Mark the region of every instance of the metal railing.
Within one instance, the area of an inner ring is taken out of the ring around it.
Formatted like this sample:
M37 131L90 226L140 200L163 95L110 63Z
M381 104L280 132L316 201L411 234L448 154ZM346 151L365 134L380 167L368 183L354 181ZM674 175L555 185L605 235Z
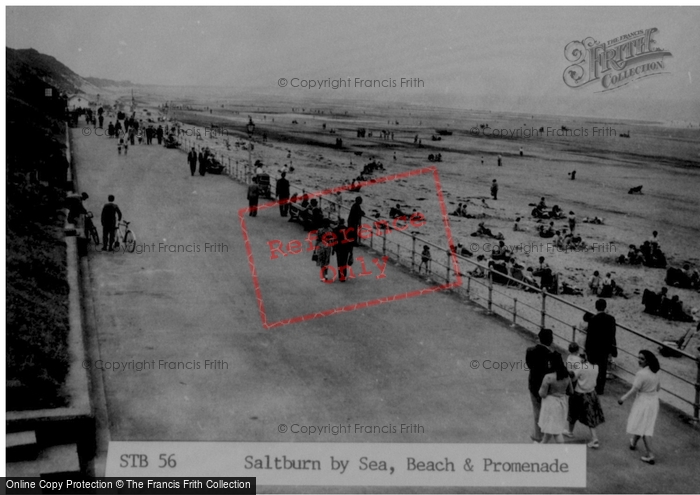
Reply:
M576 340L578 331L577 326L565 320L566 316L561 308L557 311L553 305L562 305L583 314L595 312L503 273L494 270L489 266L457 254L447 247L438 245L409 233L395 230L400 236L371 236L366 244L370 249L389 257L395 262L415 273L419 273L421 253L416 247L417 242L433 249L426 277L435 282L450 284L455 281L455 270L459 270L462 283L449 288L470 301L484 307L489 314L496 314L510 321L512 326L519 326L535 333L544 328L551 328L560 346ZM682 350L671 348L662 342L618 322L617 328L627 333L626 340L639 343L638 350L645 344L668 348L676 355L694 362L696 366L695 382L662 367L661 371L664 375L662 391L680 401L683 406L693 408L692 420L696 425L700 417L700 355L694 356ZM247 150L247 159L234 159L221 153L215 154L225 166L227 176L248 185L253 174L253 156L248 141ZM349 212L350 208L324 196L321 192L308 192L302 187L290 183L290 187L310 199L316 197L322 210L324 200L338 216L343 209ZM188 145L181 150L186 151L193 146L199 151L203 147L194 139L187 137L180 140ZM525 297L518 298L501 289L511 287L529 292L521 292ZM636 357L637 353L618 345L617 350L626 356ZM633 371L618 363L617 369L634 376ZM372 224L390 220L366 218ZM472 271L462 270L462 264L473 267ZM536 306L531 302L532 296L539 298ZM494 278L501 281L506 283L494 283ZM275 180L270 180L273 190ZM371 185L368 181L360 186Z

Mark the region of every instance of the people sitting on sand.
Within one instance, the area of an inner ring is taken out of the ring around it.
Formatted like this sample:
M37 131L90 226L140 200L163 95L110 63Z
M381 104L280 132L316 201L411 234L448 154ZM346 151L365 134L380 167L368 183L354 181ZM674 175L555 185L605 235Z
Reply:
M627 298L622 287L616 283L612 276L612 272L607 272L601 283L601 287L599 297L604 298L608 298L616 296Z
M562 249L566 251L567 250L572 249L574 245L573 236L571 233L568 233L563 236L560 243L561 243Z
M465 218L468 218L467 209L467 202L466 202L462 204L461 212L461 216Z
M538 286L531 275L531 268L529 272L524 272L524 266L513 257L511 257L507 265L508 267L508 273L511 278L522 283L520 285L512 280L507 281L509 286L513 284L527 291L533 291ZM527 286L533 286L533 288Z
M670 267L668 268L665 280L666 284L669 285L681 288L700 289L700 275L697 270L691 268L690 264L685 263L682 269L674 267Z
M502 233L494 234L490 229L485 227L484 222L479 222L477 231L471 234L471 236L476 237L490 237L496 239L500 240L505 238Z
M537 208L542 210L547 209L547 206L545 201L545 197L541 197L540 201L537 206Z
M555 233L554 226L554 222L550 222L549 226L545 227L544 225L539 225L538 228L539 233L540 237L545 238L549 238L554 237Z
M627 262L632 265L642 264L644 260L641 250L636 247L636 246L632 244L628 252L627 258Z
M511 252L505 244L503 240L500 240L498 245L492 248L491 256L493 260L507 260L510 258Z
M462 216L462 203L459 203L457 207L450 215L455 216Z
M569 232L567 232L567 229L563 229L562 234L563 238L562 243L565 249L569 249L574 243L574 237L573 233Z
M595 217L584 217L582 220L583 223L587 223L600 225L604 224L604 219L601 217L593 216Z
M485 276L485 271L483 267L479 265L474 268L475 269L470 272L470 275L475 278L484 278ZM486 260L484 255L480 255L476 258L478 262L482 263Z
M653 243L650 241L645 241L640 248L641 253L643 257L643 264L648 267L657 268L666 268L667 264L667 260L665 255L659 247L658 242Z
M504 277L504 275L508 275L508 269L506 261L501 259L497 260L492 260L489 261L488 265L491 269L491 275L493 283L507 284L509 280L508 278Z
M464 247L462 243L458 243L458 244L454 251L457 254L464 257L471 257L473 254L470 250L465 247Z
M599 271L595 270L588 282L589 291L593 295L598 295L601 285L601 279Z
M686 313L683 308L683 304L678 295L675 295L670 298L668 296L668 289L663 286L658 294L646 288L643 294L642 303L645 307L644 312L655 315L674 321L688 322L693 321L693 316Z
M530 290L538 289L540 287L536 281L534 277L533 271L534 271L532 267L528 267L526 271L523 274L523 282L534 289L528 287L524 288L529 291Z
M620 255L618 259L618 263L623 264L637 265L643 263L644 257L641 251L634 244L630 244L629 246L627 255Z
M564 281L563 281L561 285L561 289L560 293L563 295L571 295L582 296L584 291L579 288Z
M556 249L564 249L564 238L561 234L561 230L555 230L555 235L552 242Z
M656 230L652 232L652 236L649 238L649 242L651 245L653 250L655 248L660 248L658 233Z
M654 315L660 315L662 306L666 306L666 301L668 298L668 291L667 287L662 287L659 293L657 293L648 289L645 289L642 297L642 303L645 307L644 312Z
M364 165L364 167L362 173L364 175L370 175L376 170L384 170L383 164L380 162L375 161L377 160L372 159L372 161Z
M521 217L517 217L513 226L513 231L524 231L521 225L520 226Z
M683 308L683 304L680 300L678 295L674 295L671 299L669 309L667 315L668 318L673 321L689 322L693 321L693 317L685 312Z

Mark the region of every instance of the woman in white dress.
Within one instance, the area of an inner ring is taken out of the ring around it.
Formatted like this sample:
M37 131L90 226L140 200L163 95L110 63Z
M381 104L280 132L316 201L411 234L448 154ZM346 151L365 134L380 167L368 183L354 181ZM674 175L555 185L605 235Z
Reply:
M629 448L635 451L639 439L642 438L647 452L646 456L641 457L642 461L651 464L655 464L655 458L651 446L651 437L653 436L655 423L658 415L659 407L658 391L660 390L660 380L658 374L660 367L659 361L653 353L647 350L640 350L638 357L638 361L641 368L637 373L631 389L617 401L620 405L635 392L636 397L630 412L627 424L627 433L632 435Z
M541 443L548 443L553 436L557 443L563 443L563 433L568 432L567 416L568 412L568 400L567 396L573 394L573 387L566 367L560 354L555 352L550 355L550 366L551 372L544 377L539 392L542 402L538 424L544 435Z

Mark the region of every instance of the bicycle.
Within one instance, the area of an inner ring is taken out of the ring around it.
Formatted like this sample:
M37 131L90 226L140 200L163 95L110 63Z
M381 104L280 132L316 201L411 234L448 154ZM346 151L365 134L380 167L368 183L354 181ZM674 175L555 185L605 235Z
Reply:
M134 252L136 246L136 242L135 237L133 233L129 228L130 222L120 221L115 229L115 233L114 250L117 250L122 243L125 247L125 250L130 253Z
M99 246L100 242L99 233L92 220L93 216L93 212L87 212L85 216L84 227L84 233L85 237L88 241L92 240L94 242L95 246Z

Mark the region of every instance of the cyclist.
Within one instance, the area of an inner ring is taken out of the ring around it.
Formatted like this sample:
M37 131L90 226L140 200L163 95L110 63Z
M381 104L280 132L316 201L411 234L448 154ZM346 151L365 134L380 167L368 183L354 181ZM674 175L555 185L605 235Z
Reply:
M101 217L101 221L103 229L103 250L113 251L115 231L118 222L122 220L122 214L118 206L114 203L115 197L112 195L108 195L108 203L105 204L102 210Z

